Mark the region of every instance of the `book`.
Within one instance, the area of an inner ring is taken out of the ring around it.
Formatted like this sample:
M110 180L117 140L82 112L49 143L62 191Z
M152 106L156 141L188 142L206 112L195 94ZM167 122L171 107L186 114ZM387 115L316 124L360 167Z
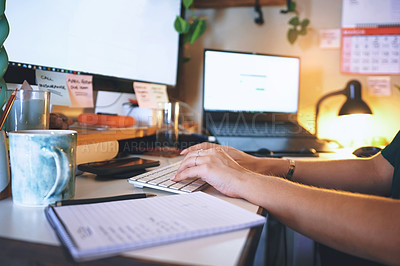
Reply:
M46 208L46 216L61 241L67 248L75 261L86 261L116 255L127 251L185 240L257 226L265 223L265 217L254 213L218 198L202 192L194 192L194 193L135 199L85 204L69 205L65 206L51 205Z

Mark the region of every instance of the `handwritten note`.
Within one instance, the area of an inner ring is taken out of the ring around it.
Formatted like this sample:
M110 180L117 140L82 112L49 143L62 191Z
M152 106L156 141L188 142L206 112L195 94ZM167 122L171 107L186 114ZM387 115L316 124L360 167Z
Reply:
M369 90L369 94L373 96L391 96L392 93L391 88L391 78L388 76L372 76L368 77L367 82Z
M37 81L39 90L43 90L51 92L50 103L56 105L60 105L74 107L93 107L93 95L92 76L86 75L78 75L49 71L40 70L36 70L36 81Z
M190 194L163 196L151 198L117 201L94 204L89 204L62 206L51 209L48 217L53 224L60 225L55 228L62 237L63 241L70 251L73 257L77 260L96 258L112 255L125 251L173 242L188 239L246 228L265 223L265 217L255 214L225 201L202 192L195 192Z
M81 75L67 74L67 80L66 80L69 91L71 102L71 107L93 107L93 91L92 76L88 75Z
M340 29L325 29L319 31L320 39L320 48L327 49L331 48L336 49L340 48L340 40L341 34Z
M66 82L66 74L64 73L48 71L40 70L36 70L36 79L38 86L39 90L48 91L51 93L50 102L51 104L56 105L70 106L71 104L68 88Z
M160 104L160 103L164 103L169 101L167 91L167 86L163 85L147 83L138 82L134 82L133 85L136 96L136 98L138 101L139 107L144 108L150 108L155 109L159 108Z

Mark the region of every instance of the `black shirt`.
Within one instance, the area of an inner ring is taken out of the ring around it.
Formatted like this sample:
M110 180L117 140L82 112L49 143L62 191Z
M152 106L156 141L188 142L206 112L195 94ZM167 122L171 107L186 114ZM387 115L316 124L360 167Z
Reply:
M391 143L384 148L381 152L381 153L385 159L389 161L392 166L394 167L394 171L392 185L392 195L391 197L396 199L400 199L400 131L399 131Z

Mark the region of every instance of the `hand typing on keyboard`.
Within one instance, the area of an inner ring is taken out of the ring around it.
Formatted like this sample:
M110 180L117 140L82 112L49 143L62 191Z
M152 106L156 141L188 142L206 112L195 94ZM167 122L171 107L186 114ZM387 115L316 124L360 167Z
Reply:
M207 183L200 178L196 177L186 179L179 182L173 181L171 179L175 174L181 163L182 162L176 162L176 163L162 167L159 167L146 173L129 178L128 181L133 184L137 187L147 187L160 190L176 193L188 193L196 191L201 190L206 187Z
M400 180L395 170L400 163L396 158L400 152L400 130L391 143L383 149L381 153L367 159L361 158L330 160L295 160L288 158L251 158L245 167L240 165L230 150L223 147L215 146L210 147L206 144L195 145L181 152L186 155L172 180L180 181L199 176L222 193L234 197L239 197L265 209L291 228L304 234L309 235L327 245L335 248L340 246L342 251L385 264L398 264L400 257L392 254L400 254L400 250L396 241L400 232L398 225L400 218L400 185L392 180ZM253 170L264 167L264 174L257 173ZM396 234L392 233L395 227L397 229Z
M240 197L238 190L233 185L238 182L234 180L243 176L242 172L251 172L242 166L241 166L226 152L222 146L212 146L208 149L199 149L189 148L183 152L186 156L177 170L176 175L172 176L171 180L178 182L193 178L200 177L209 184L211 185L221 192L232 197ZM199 144L195 147L210 147L210 144Z

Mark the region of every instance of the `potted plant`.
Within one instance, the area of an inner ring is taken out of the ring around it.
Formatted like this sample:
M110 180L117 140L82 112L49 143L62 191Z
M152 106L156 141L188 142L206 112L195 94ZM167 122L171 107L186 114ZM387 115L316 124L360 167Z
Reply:
M190 16L186 19L183 17L178 15L174 22L174 27L177 32L183 36L183 42L185 46L193 44L196 40L202 36L205 31L207 26L206 23L206 18L197 16L194 15L194 9L192 8L193 0L183 0L182 3L185 9L185 12L190 12ZM190 56L185 56L184 62L190 60Z

